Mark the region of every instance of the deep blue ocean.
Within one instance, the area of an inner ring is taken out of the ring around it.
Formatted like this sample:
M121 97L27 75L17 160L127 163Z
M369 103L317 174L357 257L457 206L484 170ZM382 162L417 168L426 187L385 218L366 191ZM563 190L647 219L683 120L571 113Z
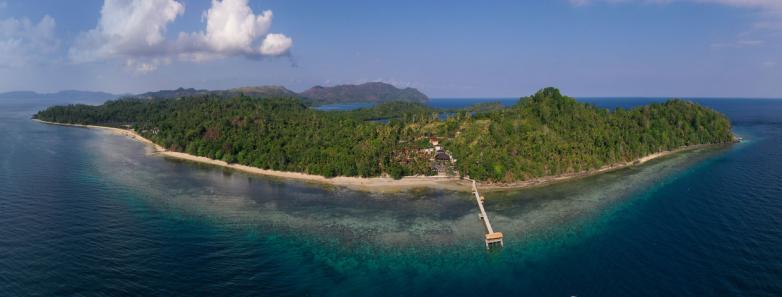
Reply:
M0 100L0 296L523 296L782 296L782 100L734 99L694 99L728 115L746 142L677 154L638 166L580 180L513 192L488 193L486 206L495 228L506 235L505 249L487 253L476 209L469 193L427 190L377 194L257 176L159 157L143 144L98 130L44 125L30 120L30 115L45 106L61 102ZM660 99L584 99L580 99L606 108L635 106ZM481 101L462 99L435 99L430 104L440 107L458 107ZM503 99L502 103L513 104L516 99Z

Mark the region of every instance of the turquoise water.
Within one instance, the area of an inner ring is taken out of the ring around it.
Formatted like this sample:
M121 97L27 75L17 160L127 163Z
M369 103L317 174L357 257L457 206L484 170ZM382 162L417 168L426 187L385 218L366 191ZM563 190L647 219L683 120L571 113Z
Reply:
M567 183L513 192L487 194L487 208L495 228L506 234L506 248L496 252L485 252L475 205L468 194L434 190L421 190L382 195L242 174L212 167L161 158L140 143L97 130L41 125L28 119L43 103L0 102L0 295L75 295L98 296L138 295L355 296L469 296L490 294L545 296L780 296L782 287L782 101L720 100L703 103L727 113L748 142L675 155L640 166Z

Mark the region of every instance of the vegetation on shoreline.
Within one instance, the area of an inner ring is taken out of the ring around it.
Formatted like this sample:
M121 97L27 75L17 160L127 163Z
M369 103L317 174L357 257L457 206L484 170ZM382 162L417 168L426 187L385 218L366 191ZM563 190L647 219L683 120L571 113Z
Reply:
M731 142L733 137L729 120L718 112L684 100L672 100L659 104L652 104L628 110L620 109L609 111L562 96L557 89L548 88L522 100L513 107L493 112L480 113L454 124L460 133L444 142L460 160L457 165L458 170L480 180L510 182L544 176L585 171L621 162L628 162L655 153L692 145Z
M100 106L74 105L51 107L36 114L35 118L53 122L121 127L131 127L143 136L170 150L266 169L300 172L325 176L378 176L385 174L398 178L404 175L432 175L428 138L436 136L457 161L455 166L459 173L481 181L512 182L550 175L584 171L619 162L626 162L654 153L690 145L729 142L733 138L729 120L713 110L679 99L627 110L608 111L561 95L557 89L546 88L508 108L480 108L449 112L445 119L440 111L418 103L390 102L367 109L348 111L321 111L309 108L300 99L288 98L261 99L238 96L228 98L213 95L165 100L122 100L110 101Z

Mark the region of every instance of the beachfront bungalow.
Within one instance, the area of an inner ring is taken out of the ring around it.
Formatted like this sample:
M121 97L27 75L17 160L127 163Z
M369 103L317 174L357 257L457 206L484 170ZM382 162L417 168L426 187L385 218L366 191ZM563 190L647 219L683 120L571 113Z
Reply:
M435 156L435 161L445 161L449 163L450 163L451 159L450 155L448 155L445 151L441 150L437 150Z
M444 151L440 149L438 149L435 154L434 159L433 168L437 173L438 175L443 176L447 176L449 171L450 166L452 162L451 156Z

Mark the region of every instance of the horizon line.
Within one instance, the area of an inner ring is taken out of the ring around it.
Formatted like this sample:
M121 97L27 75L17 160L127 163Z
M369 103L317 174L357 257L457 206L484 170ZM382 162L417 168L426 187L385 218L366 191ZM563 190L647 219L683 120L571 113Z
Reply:
M661 96L639 95L597 95L579 96L563 94L568 97L579 99L748 99L771 100L781 100L782 96L778 97L756 97L734 96ZM13 90L0 92L0 95L19 92L29 92L44 95L48 95L66 92L85 92L104 93L116 96L138 95L147 92L153 92L169 90L177 90L175 89L163 89L155 91L147 91L140 93L127 92L115 93L107 91L93 90L65 89L51 92L45 92L30 90ZM529 95L517 96L475 96L469 97L447 96L427 96L429 100L484 100L488 101L493 100L501 100L520 99L534 94L534 92ZM193 89L215 91L210 89L201 89L192 87Z

